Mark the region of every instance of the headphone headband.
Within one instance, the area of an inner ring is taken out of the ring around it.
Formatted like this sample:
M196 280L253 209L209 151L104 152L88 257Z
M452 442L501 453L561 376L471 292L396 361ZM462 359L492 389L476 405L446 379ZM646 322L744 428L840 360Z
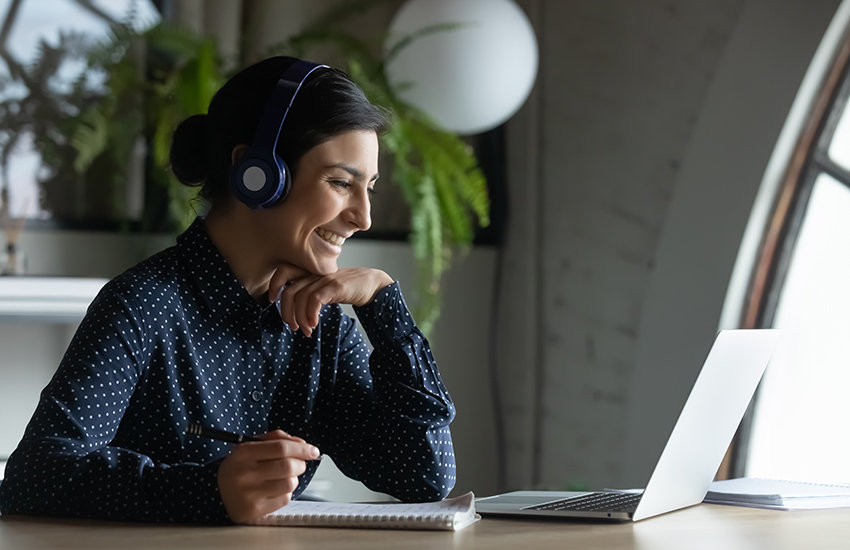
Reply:
M327 66L299 60L294 63L283 73L267 101L252 142L248 150L233 167L231 178L231 187L235 196L251 208L264 208L272 206L285 198L291 185L289 169L276 152L277 145L284 123L297 94L309 76L316 70Z

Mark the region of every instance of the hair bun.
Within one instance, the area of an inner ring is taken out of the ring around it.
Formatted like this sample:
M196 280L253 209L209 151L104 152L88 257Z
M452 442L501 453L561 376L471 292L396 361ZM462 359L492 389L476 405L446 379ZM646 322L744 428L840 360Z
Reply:
M170 163L173 172L180 182L189 186L196 186L204 181L209 175L210 164L207 153L207 114L197 114L186 119L174 130L170 152Z

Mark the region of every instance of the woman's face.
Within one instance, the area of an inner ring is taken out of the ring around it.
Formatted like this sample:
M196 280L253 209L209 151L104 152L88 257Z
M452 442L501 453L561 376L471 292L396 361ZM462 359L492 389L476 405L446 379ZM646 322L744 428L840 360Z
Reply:
M335 137L311 149L301 159L288 196L279 206L258 212L263 218L262 222L264 234L268 236L269 252L274 263L288 262L317 275L325 275L338 271L337 260L345 240L358 231L366 231L371 225L370 194L378 176L378 138L374 131L353 131Z

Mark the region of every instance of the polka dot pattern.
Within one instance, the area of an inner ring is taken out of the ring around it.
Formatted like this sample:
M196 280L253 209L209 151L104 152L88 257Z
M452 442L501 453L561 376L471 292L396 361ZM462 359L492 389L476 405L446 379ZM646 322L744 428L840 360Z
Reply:
M200 218L170 248L142 262L107 284L91 305L50 383L43 391L35 413L18 448L9 459L0 492L0 512L149 521L223 523L228 521L217 487L217 468L232 445L185 434L186 425L193 422L238 433L257 434L280 428L318 446L349 476L406 502L443 499L455 484L455 460L448 426L456 413L425 338L415 326L397 282L381 290L372 303L354 309L375 349L370 353L354 322L335 303L322 308L320 322L312 337L290 332L271 303L259 303L243 288L208 236ZM310 462L294 495L299 495L313 478L317 464Z

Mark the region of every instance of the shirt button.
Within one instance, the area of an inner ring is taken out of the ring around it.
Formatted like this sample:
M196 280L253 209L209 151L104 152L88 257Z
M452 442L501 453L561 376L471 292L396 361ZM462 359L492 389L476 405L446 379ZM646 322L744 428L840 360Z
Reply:
M261 401L262 395L261 391L256 390L251 393L251 397L253 401L257 402Z
M387 311L385 311L385 312L381 314L381 318L385 321L390 322L393 318L393 316L391 312Z

